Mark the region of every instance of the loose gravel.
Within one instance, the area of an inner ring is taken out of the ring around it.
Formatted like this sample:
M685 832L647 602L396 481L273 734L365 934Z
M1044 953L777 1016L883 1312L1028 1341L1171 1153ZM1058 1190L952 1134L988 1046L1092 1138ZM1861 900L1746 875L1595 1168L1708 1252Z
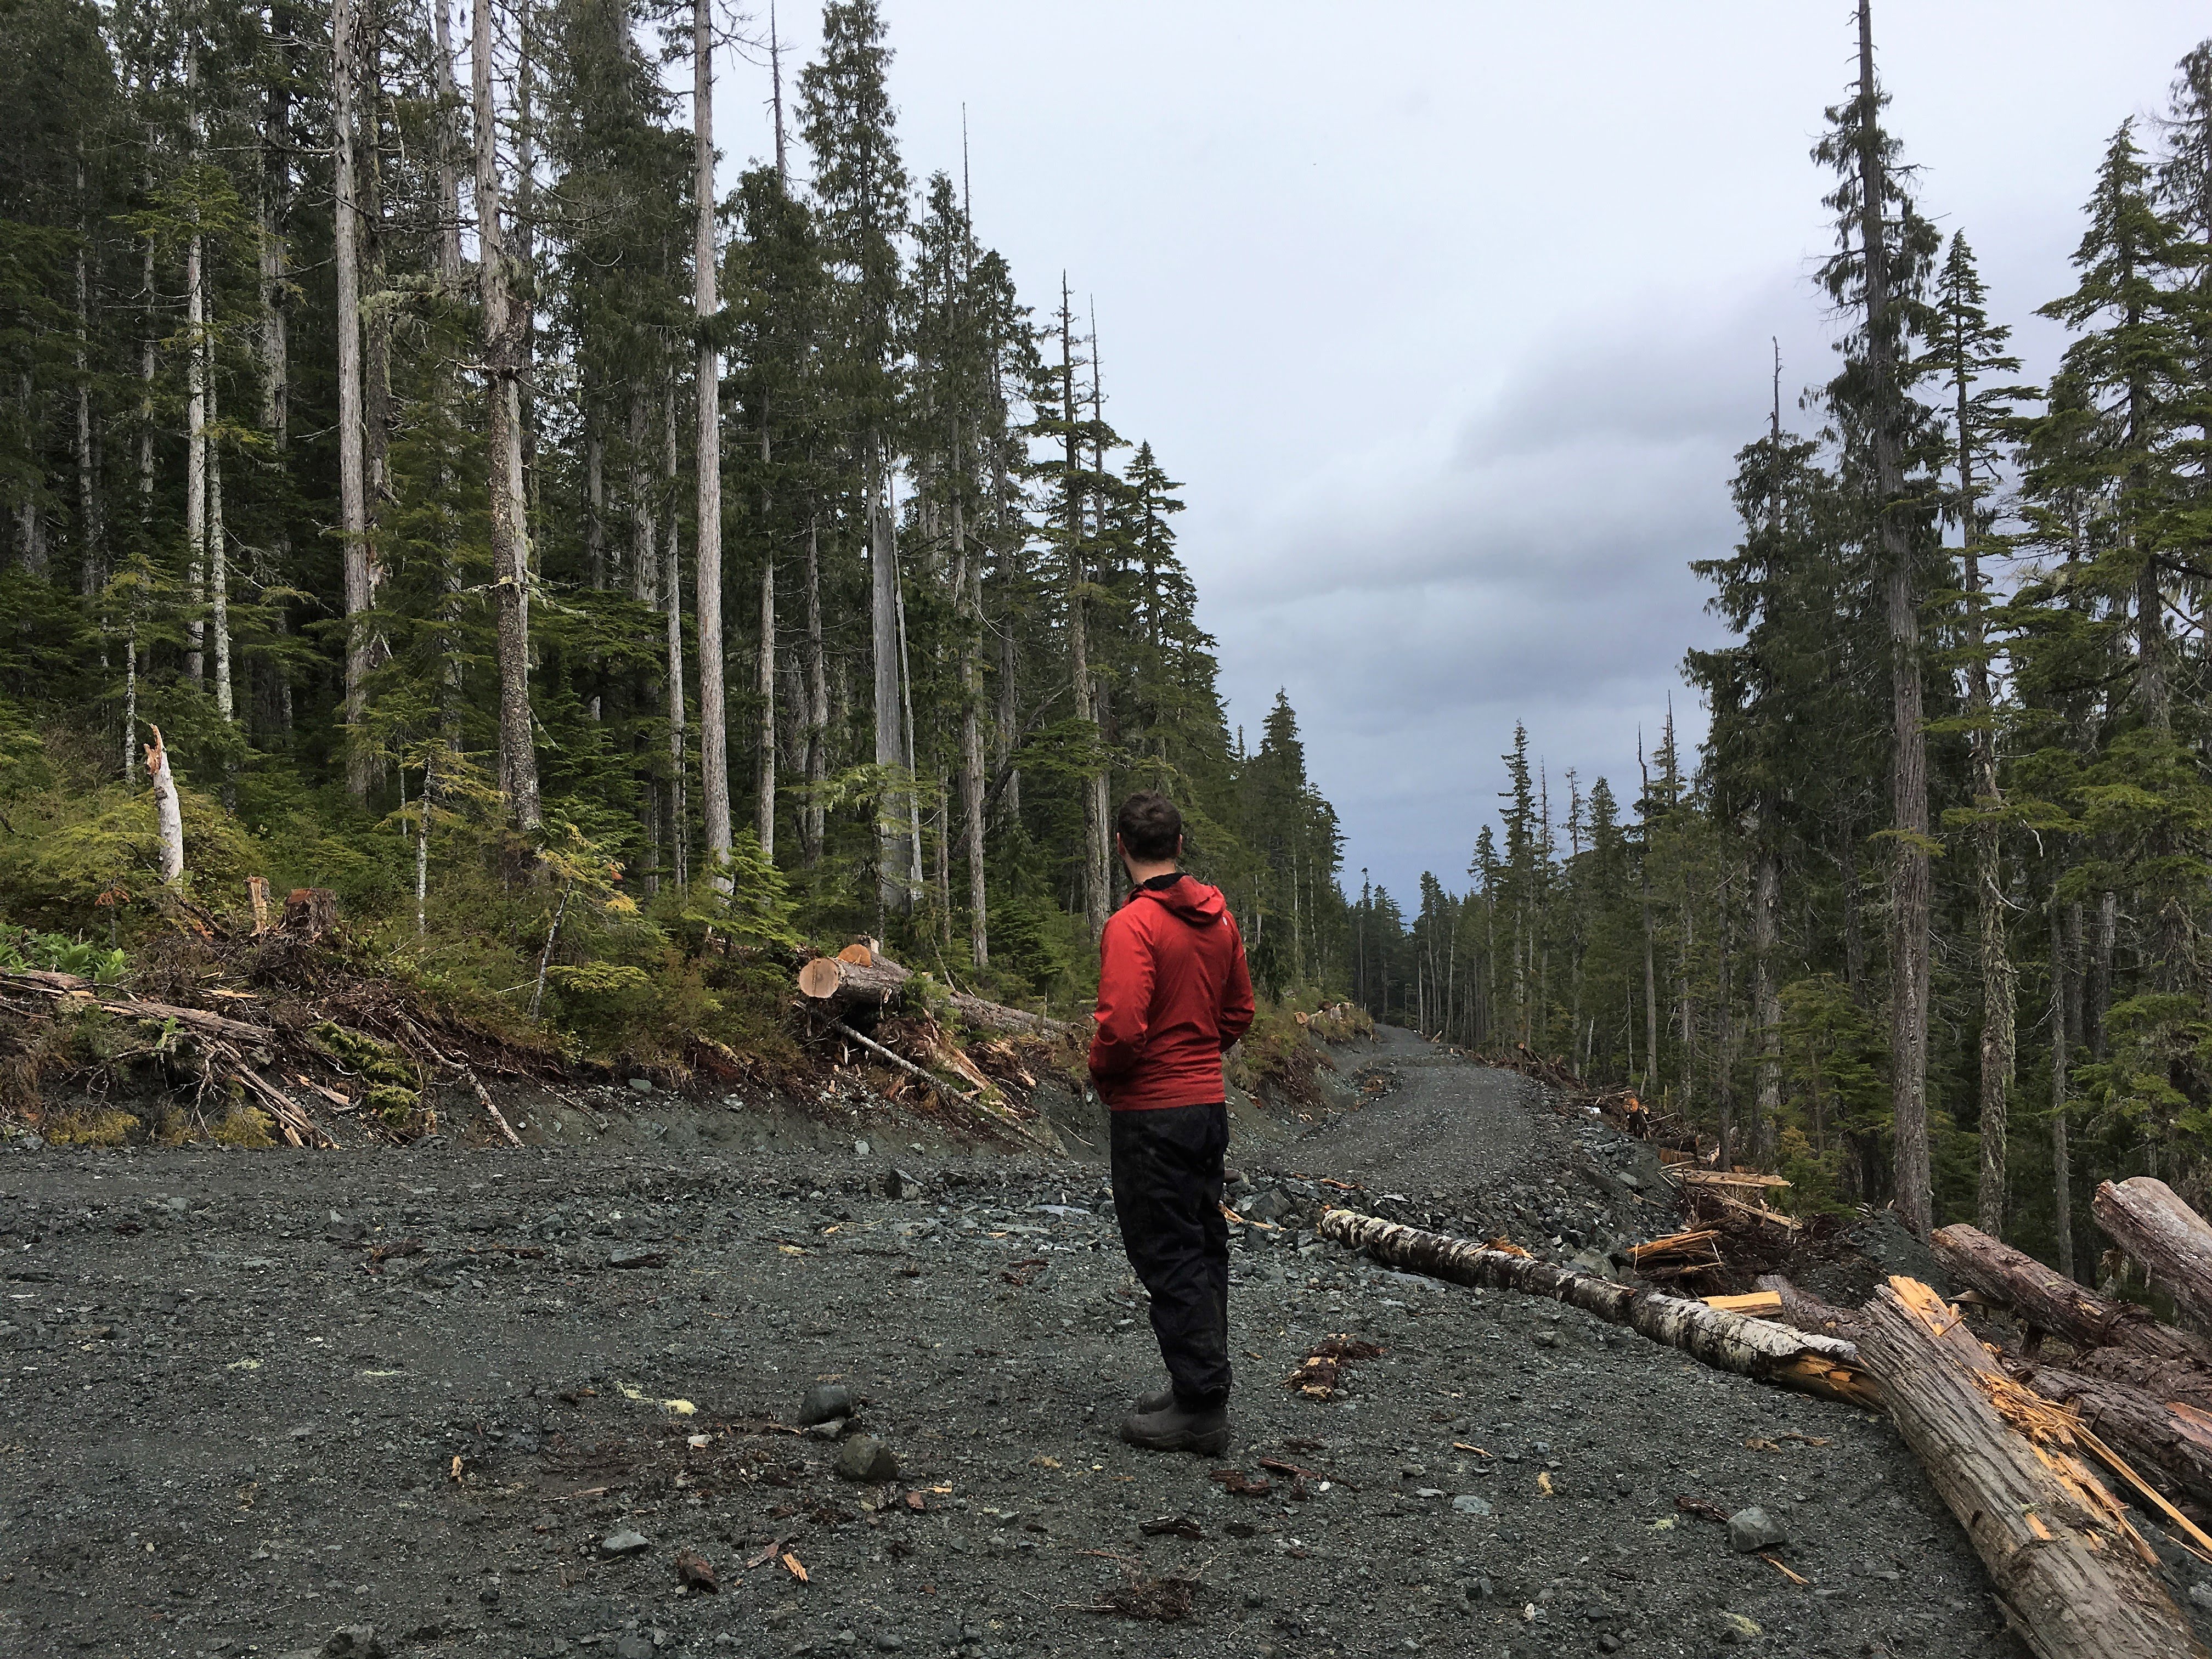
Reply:
M830 1655L1704 1655L1741 1645L1778 1656L2014 1654L1970 1547L1881 1419L1723 1375L1566 1308L1388 1273L1310 1235L1310 1217L1331 1196L1394 1215L1589 1260L1666 1226L1641 1150L1550 1107L1532 1087L1395 1034L1343 1063L1365 1067L1357 1109L1278 1130L1240 1115L1237 1242L1231 1300L1237 1443L1218 1462L1136 1453L1114 1437L1125 1402L1158 1381L1158 1360L1095 1164L948 1158L888 1143L834 1152L22 1152L0 1159L0 1654L234 1655L316 1651L478 1656ZM1310 1352L1337 1334L1379 1346L1326 1401L1284 1384Z

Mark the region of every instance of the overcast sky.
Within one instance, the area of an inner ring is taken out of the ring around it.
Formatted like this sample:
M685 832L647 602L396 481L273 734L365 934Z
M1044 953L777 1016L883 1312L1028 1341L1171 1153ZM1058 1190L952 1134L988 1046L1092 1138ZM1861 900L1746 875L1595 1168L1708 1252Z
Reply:
M1671 696L1686 741L1703 732L1703 714L1678 677L1684 649L1717 637L1686 562L1729 545L1732 455L1765 422L1776 336L1788 397L1831 374L1832 329L1810 276L1832 240L1809 148L1855 71L1853 9L1844 0L1574 0L1368 4L1144 0L1012 6L1001 0L885 0L902 152L913 176L958 169L964 103L979 235L1006 254L1029 301L1043 310L1065 266L1078 295L1095 296L1110 420L1186 482L1180 532L1237 720L1253 736L1279 685L1299 712L1314 778L1343 817L1352 888L1364 867L1402 896L1426 867L1461 888L1478 826L1493 813L1514 721L1524 720L1562 804L1565 768L1632 795L1638 727L1655 735ZM2175 61L2212 27L2205 8L2167 0L1876 0L1877 58L1925 211L1966 236L2033 374L2046 369L2061 342L2033 309L2063 290L2096 161L2121 119L2162 109ZM768 150L766 71L731 62L717 105L726 171ZM813 52L819 8L790 0L779 14L790 67Z

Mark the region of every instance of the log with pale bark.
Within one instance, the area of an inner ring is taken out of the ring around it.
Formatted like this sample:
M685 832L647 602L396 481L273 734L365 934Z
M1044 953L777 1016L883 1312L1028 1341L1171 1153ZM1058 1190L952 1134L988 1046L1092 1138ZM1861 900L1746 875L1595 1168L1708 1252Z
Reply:
M2044 1659L2212 1659L2156 1575L2156 1557L2090 1469L2090 1437L2069 1413L2006 1376L1957 1314L1925 1285L1899 1277L1880 1289L1867 1307L1858 1358L1881 1389L1893 1421L1980 1554L2016 1634Z
M797 985L803 996L821 1005L832 1018L843 1020L865 1009L880 1009L902 993L913 975L909 969L865 945L849 946L835 957L816 957L800 965ZM965 993L949 992L950 1006L961 1022L970 1029L1001 1033L1057 1036L1074 1029L1071 1023L994 1003Z
M1936 1230L1929 1241L1949 1273L1993 1299L2007 1304L2023 1322L2062 1336L2080 1349L2123 1347L2158 1361L2201 1366L2212 1362L2212 1352L2202 1340L2160 1324L2143 1308L2101 1295L1972 1227L1962 1224Z
M1715 1368L1863 1407L1876 1405L1880 1398L1861 1371L1851 1345L1638 1285L1626 1285L1526 1255L1494 1249L1344 1209L1331 1209L1318 1222L1316 1231L1398 1268L1455 1283L1549 1297L1678 1349Z
M2100 1184L2092 1200L2092 1211L2098 1224L2122 1250L2142 1267L2154 1284L2165 1290L2185 1314L2203 1325L2212 1326L2212 1227L2163 1182L2148 1176Z

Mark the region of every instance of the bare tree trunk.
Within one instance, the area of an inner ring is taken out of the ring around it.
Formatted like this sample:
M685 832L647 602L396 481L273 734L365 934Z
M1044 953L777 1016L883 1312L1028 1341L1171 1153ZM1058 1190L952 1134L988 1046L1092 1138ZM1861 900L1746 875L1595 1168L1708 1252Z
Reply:
M97 598L106 581L105 529L100 501L88 360L90 322L89 225L87 218L80 225L81 238L74 259L76 344L75 447L79 532L82 539L79 592L88 605ZM82 201L87 187L81 153L76 168L76 189ZM107 666L106 629L103 621L100 647L102 669Z
M1778 1146L1782 1097L1780 976L1775 959L1780 945L1780 860L1773 843L1775 832L1770 806L1762 805L1760 842L1755 855L1752 890L1753 1016L1757 1028L1756 1103L1760 1142L1771 1152Z
M1923 709L1921 650L1911 537L1903 520L1902 376L1887 319L1893 305L1885 218L1889 198L1885 161L1876 141L1879 115L1868 0L1861 0L1858 9L1860 127L1859 190L1868 360L1878 405L1869 423L1878 496L1885 604L1891 647L1894 750L1892 775L1893 821L1897 837L1892 878L1892 1050L1895 1175L1900 1212L1914 1231L1924 1236L1932 1224L1932 1188L1926 1093L1929 979L1930 844L1926 741Z
M1085 587L1084 492L1079 483L1081 463L1073 356L1072 321L1065 272L1060 321L1063 402L1067 627L1074 719L1095 728L1097 714L1088 647ZM1106 871L1097 851L1105 839L1102 796L1087 775L1083 781L1084 836L1081 864L1081 896L1088 932L1094 940L1101 934L1108 915Z
M453 55L450 35L450 0L429 0L433 16L435 53L435 82L441 107L437 124L436 174L440 210L437 268L441 282L449 295L459 296L462 287L464 266L461 234L459 98L453 70Z
M223 508L220 441L212 429L208 433L205 445L208 586L214 669L214 694L217 714L227 724L234 720L232 645L228 606L227 539ZM216 390L211 375L206 389L205 409L210 429L218 425Z
M805 574L808 687L806 774L808 794L803 817L803 857L810 868L818 864L823 854L826 826L823 793L827 777L830 706L820 585L817 520L810 513Z
M956 497L953 506L953 532L956 557L963 575L955 599L965 627L961 650L962 716L960 789L969 910L969 945L973 965L980 969L988 966L988 902L985 856L983 752L979 706L981 694L977 659L981 623L981 558L969 564L963 503Z
M491 545L496 608L502 781L514 819L525 830L540 823L539 791L528 689L528 615L529 544L526 524L516 349L518 325L514 308L514 275L501 216L493 56L492 0L472 0L472 95L475 132L476 202L483 303L483 343L487 383Z
M666 647L666 690L670 762L670 840L673 878L679 888L690 882L687 785L687 732L682 630L680 531L674 498L678 471L678 430L675 378L672 373L665 382L664 466L668 500L666 545L660 564ZM722 890L728 890L727 879L718 872L715 884ZM710 842L708 855L711 865L715 856ZM705 677L702 645L702 681Z
M2084 1019L2084 1033L2093 1063L2106 1060L2109 1043L2109 1012L2112 999L2112 964L2118 930L2118 893L2109 888L2101 893L2091 940L2091 960L2087 988L2088 1003Z
M2070 1151L2068 1113L2069 1088L2069 1072L2072 1000L2069 989L2071 953L2061 910L2054 896L2051 905L2051 1116L2058 1271L2071 1279L2075 1275L2070 1184Z
M871 628L873 672L874 762L888 778L904 764L904 749L900 718L902 678L899 669L898 572L886 497L888 459L880 434L872 430L865 436L867 475L866 480L871 562ZM900 844L898 790L888 787L875 805L878 906L884 915L903 914L910 908L913 896L907 881L907 859Z
M152 726L154 741L145 748L146 767L151 779L156 819L160 865L163 884L171 885L180 880L185 872L185 852L180 805L160 728Z
M205 659L208 325L203 240L195 206L192 229L185 247L187 410L185 525L187 596L185 676L196 690L204 687ZM196 153L199 131L197 42L187 43L185 79L192 106L191 123Z
M1998 812L2002 807L1982 601L1983 586L1979 562L1981 526L1971 438L1972 426L1967 380L1963 372L1957 379L1956 430L1966 603L1965 627L1967 666L1967 710L1977 806L1981 815L1974 828L1980 968L1984 1004L1979 1060L1979 1170L1977 1191L1977 1220L1983 1231L2002 1237L2008 1199L2007 1175L2009 1097L2014 1064L2016 987L2006 942Z
M356 800L366 800L374 774L364 730L370 644L368 613L372 604L364 432L363 382L355 103L359 73L357 63L360 0L333 0L334 258L337 289L338 443L343 600L348 622L343 712L347 732L348 788ZM486 59L484 127L489 137L489 41L477 48ZM483 32L489 35L489 0L477 0Z
M720 435L718 357L710 334L718 312L714 226L714 153L712 131L713 75L710 0L693 0L695 195L695 322L699 331L696 351L697 476L696 606L701 681L700 712L705 854L716 887L727 893L731 884L725 861L732 848L720 584L722 561Z
M777 668L775 583L775 538L771 518L772 503L764 488L762 505L763 560L757 690L760 702L757 741L756 783L756 835L764 855L774 860L777 773L775 679ZM771 436L767 401L764 395L761 414L760 450L764 475L771 465Z
M902 580L896 582L896 616L905 788L908 866L906 884L910 903L920 896L923 878L915 717L913 710ZM895 524L891 543L895 579L897 574L896 530Z

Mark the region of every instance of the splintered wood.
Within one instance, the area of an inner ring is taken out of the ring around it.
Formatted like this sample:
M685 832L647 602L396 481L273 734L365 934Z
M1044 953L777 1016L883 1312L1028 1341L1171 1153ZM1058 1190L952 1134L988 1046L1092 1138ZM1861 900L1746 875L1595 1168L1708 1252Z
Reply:
M1698 1273L1718 1269L1723 1265L1717 1245L1717 1231L1708 1227L1675 1234L1632 1247L1628 1252L1632 1266L1641 1277L1656 1282L1684 1278Z
M1316 1231L1396 1267L1455 1283L1550 1297L1686 1352L1714 1367L1863 1407L1877 1405L1880 1395L1860 1371L1853 1345L1722 1310L1644 1286L1625 1285L1534 1257L1508 1255L1480 1245L1342 1209L1331 1209L1319 1221Z
M2042 1659L2212 1659L2155 1575L2156 1558L2084 1461L2088 1447L2073 1415L2007 1377L1954 1310L1923 1284L1893 1277L1866 1307L1861 1361L1881 1386L1893 1420L1984 1559L2016 1633Z
M1334 1398L1346 1384L1350 1363L1377 1358L1384 1352L1378 1345L1340 1334L1332 1334L1313 1347L1299 1367L1285 1379L1286 1385L1306 1397L1325 1401Z

